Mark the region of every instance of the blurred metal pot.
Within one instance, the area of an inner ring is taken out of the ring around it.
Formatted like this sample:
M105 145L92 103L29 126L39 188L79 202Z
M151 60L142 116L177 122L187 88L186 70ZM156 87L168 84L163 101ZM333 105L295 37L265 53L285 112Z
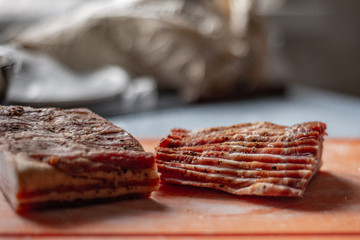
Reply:
M1 103L5 101L8 87L12 77L14 69L15 61L5 56L0 55L0 101Z

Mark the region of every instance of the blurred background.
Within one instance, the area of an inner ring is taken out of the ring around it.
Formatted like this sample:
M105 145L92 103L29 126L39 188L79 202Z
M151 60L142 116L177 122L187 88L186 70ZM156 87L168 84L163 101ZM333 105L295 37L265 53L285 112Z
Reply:
M87 107L139 137L160 137L166 135L173 126L194 129L245 122L270 121L280 124L290 124L316 120L328 123L329 135L335 137L360 137L360 0L199 0L131 0L124 1L86 0L0 0L0 91L3 104L19 104L40 107Z

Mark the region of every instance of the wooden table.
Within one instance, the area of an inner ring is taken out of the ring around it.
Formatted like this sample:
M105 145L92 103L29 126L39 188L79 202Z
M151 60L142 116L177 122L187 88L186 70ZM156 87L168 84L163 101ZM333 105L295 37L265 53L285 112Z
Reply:
M15 213L0 194L0 239L14 239L25 237L29 239L102 239L106 238L145 239L271 239L277 237L281 239L360 239L360 140L336 139L325 139L323 158L324 164L321 170L309 186L303 198L288 198L236 196L217 191L184 186L164 185L148 199L130 200L73 208L49 210L34 212L21 216ZM145 139L141 141L147 150L151 151L158 140Z

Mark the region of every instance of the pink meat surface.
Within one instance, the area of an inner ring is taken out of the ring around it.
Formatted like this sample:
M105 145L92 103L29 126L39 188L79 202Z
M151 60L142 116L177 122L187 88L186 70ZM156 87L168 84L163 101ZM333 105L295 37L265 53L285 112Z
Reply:
M209 128L197 131L191 131L183 129L173 129L167 138L162 139L156 150L156 159L163 183L171 183L211 188L238 195L290 196L302 196L309 182L319 169L321 165L322 145L326 128L326 124L319 122L307 122L290 126L284 126L266 122L257 122L221 127Z

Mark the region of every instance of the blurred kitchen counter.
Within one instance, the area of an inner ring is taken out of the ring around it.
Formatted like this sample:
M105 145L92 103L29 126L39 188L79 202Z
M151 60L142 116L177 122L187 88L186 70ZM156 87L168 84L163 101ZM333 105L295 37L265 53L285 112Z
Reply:
M176 100L176 98L167 96L160 97L159 107L143 112L124 114L115 116L107 117L113 123L124 128L136 137L146 138L150 138L166 136L172 127L185 128L194 130L212 126L219 126L245 122L264 121L268 121L280 124L290 125L296 123L307 121L321 121L327 123L328 128L327 132L330 137L360 138L360 98L348 95L341 94L330 91L298 85L293 85L287 87L282 94L268 94L261 96L241 98L233 100L192 104L186 104Z

